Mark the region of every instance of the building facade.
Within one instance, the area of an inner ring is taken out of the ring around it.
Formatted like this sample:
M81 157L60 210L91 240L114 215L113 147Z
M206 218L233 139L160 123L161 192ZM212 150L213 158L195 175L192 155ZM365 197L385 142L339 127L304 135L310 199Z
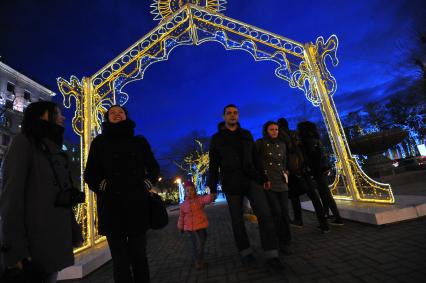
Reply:
M57 94L10 67L2 62L0 62L0 164L2 163L5 152L11 140L16 134L20 132L20 127L23 116L23 112L30 103L42 100L46 101L50 101L52 97Z

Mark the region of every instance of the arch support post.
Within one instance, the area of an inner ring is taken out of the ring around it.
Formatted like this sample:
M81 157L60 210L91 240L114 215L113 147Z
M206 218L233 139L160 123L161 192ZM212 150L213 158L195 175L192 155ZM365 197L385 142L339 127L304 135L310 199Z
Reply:
M85 77L82 79L83 93L83 97L81 105L81 111L83 119L82 123L83 125L83 132L81 136L82 144L81 150L81 154L82 168L86 165L89 149L90 144L93 138L93 127L92 123L93 117L93 88L92 81L90 77ZM87 200L86 202L87 206L87 212L85 221L87 226L87 236L88 246L93 246L95 243L95 220L94 193L90 191L88 187L84 182L84 169L82 169L81 181L85 191Z
M309 70L310 84L311 91L317 95L320 102L319 106L327 128L332 147L336 157L336 179L331 188L333 194L336 199L340 199L366 202L389 203L394 203L395 201L390 185L377 182L366 175L362 170L356 160L351 154L333 99L326 85L326 79L323 75L326 68L323 54L319 54L317 46L311 43L305 44L305 61Z

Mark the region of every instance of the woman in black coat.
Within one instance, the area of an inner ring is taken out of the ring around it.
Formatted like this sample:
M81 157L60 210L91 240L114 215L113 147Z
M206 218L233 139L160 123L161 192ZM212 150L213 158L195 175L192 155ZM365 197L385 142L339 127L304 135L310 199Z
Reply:
M3 175L3 186L0 196L1 219L3 227L3 236L2 249L6 266L12 269L6 270L7 274L11 274L13 269L24 277L31 277L31 281L24 282L56 282L58 271L74 264L73 245L82 241L80 229L74 230L77 237L73 239L73 230L77 225L70 203L59 203L59 196L64 196L62 192L70 189L72 185L68 159L62 148L64 118L56 104L52 102L43 101L30 104L25 111L21 127L22 133L15 137L9 147L2 167Z
M94 139L91 145L85 171L85 180L89 187L97 195L98 225L99 233L106 236L112 256L114 278L115 282L149 282L149 271L146 253L146 231L149 227L149 213L148 202L149 190L158 179L159 173L159 165L155 159L148 142L144 137L134 135L135 123L127 117L127 112L122 106L114 105L106 113L103 125L103 132Z
M269 203L274 221L279 241L280 249L284 254L292 254L293 252L290 247L291 237L288 207L288 184L287 155L287 148L285 143L279 137L279 128L277 123L268 120L263 127L263 138L256 141L256 146L266 182L264 184L265 193Z
M329 223L335 225L344 225L335 201L330 191L327 177L331 167L325 154L316 125L309 121L298 123L298 131L300 135L302 144L302 148L305 154L305 160L310 169L310 172L314 179L317 185L317 188L326 214L330 209L335 217L335 220Z

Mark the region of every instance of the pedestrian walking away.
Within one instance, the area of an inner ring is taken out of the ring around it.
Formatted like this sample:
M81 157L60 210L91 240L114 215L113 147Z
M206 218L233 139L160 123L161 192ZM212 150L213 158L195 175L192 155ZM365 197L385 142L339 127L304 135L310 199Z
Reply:
M289 171L289 197L291 201L295 219L290 222L293 227L303 228L302 207L301 208L300 196L306 194L312 202L319 225L319 230L323 233L328 233L330 230L326 219L324 215L324 210L320 199L314 189L310 179L309 170L310 170L306 163L303 151L300 145L299 139L296 133L290 130L286 119L281 117L278 121L279 127L279 136L280 140L284 141L287 146L288 152L288 164L287 168Z
M310 173L316 182L316 187L318 191L326 213L331 210L335 219L329 224L336 225L342 225L344 224L341 217L336 203L332 195L329 187L328 178L331 168L330 162L325 154L324 150L316 125L310 121L306 121L298 124L298 132L299 132L306 161L310 169Z

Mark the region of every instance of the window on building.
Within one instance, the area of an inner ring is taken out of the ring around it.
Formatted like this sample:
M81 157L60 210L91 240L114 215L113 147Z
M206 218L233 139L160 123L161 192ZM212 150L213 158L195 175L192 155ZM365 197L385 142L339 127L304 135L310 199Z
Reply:
M25 90L24 93L24 99L30 101L31 99L31 93L29 91Z
M10 93L15 93L15 85L13 83L9 82L7 84L7 91L12 92Z

